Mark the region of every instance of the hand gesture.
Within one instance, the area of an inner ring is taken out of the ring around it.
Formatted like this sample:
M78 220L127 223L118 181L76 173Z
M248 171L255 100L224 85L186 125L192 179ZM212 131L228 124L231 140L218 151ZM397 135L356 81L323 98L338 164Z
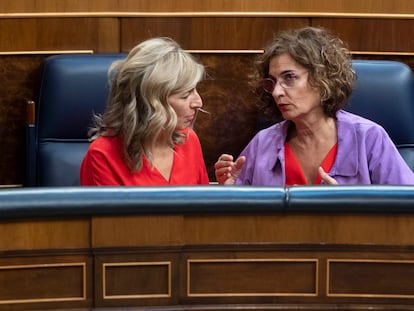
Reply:
M215 169L215 174L217 182L222 185L231 185L235 183L239 175L243 165L246 159L244 156L239 157L234 163L233 156L226 154L222 154L214 165Z
M318 169L319 175L320 173L321 179L326 183L324 184L333 185L337 185L338 183L335 179L330 176L324 171L322 167L319 167Z

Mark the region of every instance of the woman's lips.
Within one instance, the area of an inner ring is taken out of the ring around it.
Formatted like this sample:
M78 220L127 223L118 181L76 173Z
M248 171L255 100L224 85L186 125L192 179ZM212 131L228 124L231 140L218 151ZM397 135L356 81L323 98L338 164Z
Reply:
M290 104L278 104L278 107L280 111L286 111L288 109L289 105Z

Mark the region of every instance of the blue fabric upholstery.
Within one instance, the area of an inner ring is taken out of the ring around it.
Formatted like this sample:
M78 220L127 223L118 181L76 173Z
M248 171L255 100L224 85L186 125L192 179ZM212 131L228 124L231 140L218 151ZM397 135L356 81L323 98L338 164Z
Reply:
M32 137L28 144L28 161L26 186L74 186L79 185L79 166L89 144L86 133L91 125L91 117L94 112L99 113L104 110L109 89L107 82L107 70L111 63L118 59L124 58L126 54L84 54L79 55L62 55L49 57L43 65L40 88L36 105L36 124L32 131Z
M357 79L354 91L346 110L370 119L383 126L412 170L414 171L414 77L411 68L405 64L398 62L391 61L361 60L353 60L353 66L357 73Z

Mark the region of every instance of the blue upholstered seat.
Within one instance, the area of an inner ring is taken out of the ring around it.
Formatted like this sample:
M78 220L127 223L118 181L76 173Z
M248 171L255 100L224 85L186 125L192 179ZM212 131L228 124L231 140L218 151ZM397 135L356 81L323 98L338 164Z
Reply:
M363 60L353 60L353 66L357 73L357 79L354 91L346 110L370 119L383 126L412 170L414 171L414 77L411 68L405 64L398 62L391 61Z
M40 88L36 104L36 119L35 126L29 130L27 169L27 174L26 186L74 186L79 185L79 165L89 145L87 133L91 123L93 111L98 113L104 110L109 89L107 82L107 70L113 61L126 57L126 54L82 54L80 55L62 55L49 57L43 64Z

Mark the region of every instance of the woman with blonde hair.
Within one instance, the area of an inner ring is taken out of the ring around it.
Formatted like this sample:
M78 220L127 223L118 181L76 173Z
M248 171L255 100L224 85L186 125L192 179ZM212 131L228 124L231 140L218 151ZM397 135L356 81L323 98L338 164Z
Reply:
M198 112L203 106L202 100L196 88L197 84L204 78L205 72L204 67L170 38L151 38L133 48L125 59L113 63L109 70L110 84L110 92L106 109L103 115L94 115L94 126L90 132L92 142L82 162L80 174L81 184L87 186L98 185L119 186L151 186L208 184L209 182L200 142L192 127Z

